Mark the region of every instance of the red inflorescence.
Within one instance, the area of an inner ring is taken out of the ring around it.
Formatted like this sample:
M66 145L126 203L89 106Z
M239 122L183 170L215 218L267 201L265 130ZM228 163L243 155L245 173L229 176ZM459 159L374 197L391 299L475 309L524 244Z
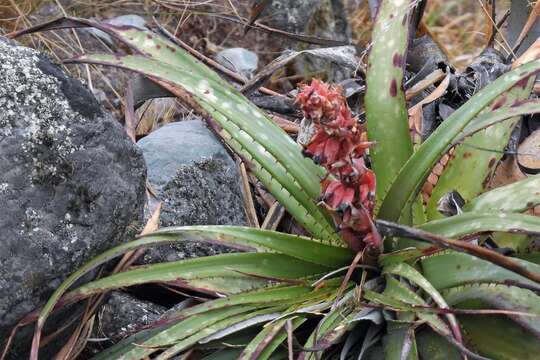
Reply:
M310 142L305 148L305 154L311 157L328 171L329 176L322 181L322 200L326 206L336 213L337 228L341 236L352 249L358 251L366 247L377 249L381 246L381 239L375 228L373 221L373 213L376 181L374 173L366 166L364 161L365 151L370 145L362 125L353 117L339 86L332 86L314 79L310 85L301 85L297 100L301 107L305 118L312 120L315 125L316 131Z

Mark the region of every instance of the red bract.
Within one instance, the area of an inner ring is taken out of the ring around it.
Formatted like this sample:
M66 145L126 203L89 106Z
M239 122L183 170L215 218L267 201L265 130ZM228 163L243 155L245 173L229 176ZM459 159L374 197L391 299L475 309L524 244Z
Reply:
M321 182L322 188L322 200L328 208L336 212L337 226L340 235L347 244L355 251L359 251L366 247L376 249L381 247L381 239L373 223L373 214L376 182L374 173L364 163L365 150L370 146L365 131L353 116L338 86L331 86L314 79L310 85L301 85L297 100L301 107L305 118L312 120L317 130L304 152L322 166L328 170L329 176Z
M325 118L331 119L335 119L339 111L342 107L343 100L338 87L331 87L324 83L314 79L310 85L301 85L301 92L297 98L298 101L301 105L302 111L310 118L318 121Z
M330 208L335 209L346 206L350 206L354 200L355 196L355 188L351 186L347 186L337 179L332 181L324 182L323 185L323 200ZM324 185L329 184L326 186Z
M323 131L317 131L307 146L306 145L305 153L309 155L321 164L333 164L339 159L341 159L349 154L354 147L354 144L351 139L344 138L337 135L330 135Z

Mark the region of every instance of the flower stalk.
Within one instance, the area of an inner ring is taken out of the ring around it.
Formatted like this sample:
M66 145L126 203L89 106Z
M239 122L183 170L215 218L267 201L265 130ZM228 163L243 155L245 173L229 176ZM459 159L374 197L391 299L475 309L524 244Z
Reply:
M366 151L371 144L368 139L364 128L352 114L339 86L329 85L315 79L309 85L305 84L300 86L300 91L296 99L302 110L305 118L311 120L315 125L315 133L304 149L304 154L312 159L327 170L327 175L321 182L322 191L321 202L333 213L336 224L337 230L344 241L355 251L359 251L365 248L378 249L381 245L381 239L374 225L373 218L373 211L375 206L376 176L366 165Z

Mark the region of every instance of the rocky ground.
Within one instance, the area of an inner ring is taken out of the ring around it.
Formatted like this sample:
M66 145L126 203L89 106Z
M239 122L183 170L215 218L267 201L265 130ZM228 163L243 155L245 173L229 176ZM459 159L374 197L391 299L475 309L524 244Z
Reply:
M66 277L94 256L115 245L132 239L142 230L157 202L161 202L160 226L203 225L248 225L249 221L244 202L245 192L237 159L189 108L170 99L150 101L136 112L141 121L136 130L137 142L133 143L123 128L123 96L129 76L119 70L68 69L58 64L59 51L46 51L47 41L33 43L38 50L0 36L0 226L0 340L7 339L12 328L27 314L43 303ZM163 316L173 306L182 306L182 297L158 286L111 292L98 311L88 345L81 358L87 357ZM347 14L351 1L325 0L314 6L312 1L277 0L261 15L268 25L290 32L347 42L359 36ZM267 36L251 31L242 46L254 50L245 54L243 49L222 56L221 64L248 78L257 70L257 61L266 62L285 48L304 49L304 45L286 38L270 43ZM317 74L335 82L350 79L352 74L328 60L308 57L295 62L282 70L281 78L269 81L275 90L290 91L299 79L296 74ZM231 251L222 247L193 243L182 246L164 246L148 250L137 260L137 264L170 261ZM112 44L103 34L81 30L76 33L85 51L110 51ZM294 122L299 122L290 103L279 103L276 99L254 98L254 102ZM53 2L45 2L39 6L32 7L28 17L33 23L57 17L63 11ZM29 327L15 337L9 359L25 357L31 335ZM219 39L209 34L205 46L194 42L194 46L220 61L219 53L234 46L216 46L217 39L228 42L224 32ZM152 27L151 16L142 13L134 18L118 20L116 13L105 18L127 24ZM49 326L56 329L68 319L81 313L81 307L74 306L53 318ZM266 194L252 186L253 195L259 200L256 210L260 216L268 210ZM51 359L71 326L58 339L42 350L43 359ZM197 33L198 19L186 24L186 37L193 42L205 37ZM230 35L238 43L242 31L229 25ZM74 40L70 31L64 29L59 35ZM14 30L1 22L5 28L0 34ZM27 38L22 40L27 45L33 45ZM67 8L70 2L62 1Z
M142 120L137 132L137 143L133 143L123 130L122 97L129 75L115 70L92 71L90 77L61 66L54 54L39 46L42 52L0 36L0 201L3 205L0 223L0 339L7 339L12 328L27 314L42 304L66 277L94 256L119 243L130 240L142 230L157 202L161 202L160 226L171 226L211 224L248 225L238 161L204 123L183 106L171 100L154 101L136 113ZM116 291L109 295L99 310L83 358L111 344L163 315L176 301L162 289L149 287L128 292ZM288 1L276 2L277 15L269 24L292 32L305 33L317 29L317 35L351 39L341 0L323 1L318 8L299 1L290 12L284 10L291 6ZM148 250L136 261L141 264L210 255L230 250L206 244L191 243L183 246L163 246ZM258 55L242 48L233 48L217 54L216 59L225 66L247 78L257 69ZM74 306L51 318L49 329L56 329L67 323L66 331L42 349L42 358L50 359L73 327L67 320L81 314L82 307ZM111 39L99 33L81 29L76 35L88 51L105 51L112 46ZM31 336L31 326L26 326L13 339L10 359L25 358ZM45 3L30 13L36 23L57 17L62 11L55 2ZM149 18L133 14L129 17L112 17L111 23L147 26ZM320 68L327 64L314 61L296 65ZM314 26L318 21L327 21L327 27ZM59 35L73 36L66 30Z

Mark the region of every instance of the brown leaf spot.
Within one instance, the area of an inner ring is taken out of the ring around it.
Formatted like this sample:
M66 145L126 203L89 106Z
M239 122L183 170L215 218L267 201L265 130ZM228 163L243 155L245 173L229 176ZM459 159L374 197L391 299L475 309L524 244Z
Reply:
M512 104L511 107L518 107L528 102L528 100L526 99L519 99L515 100Z
M529 80L529 79L527 76L516 83L516 86L521 88L524 89L527 87Z
M393 58L393 65L400 68L403 66L404 58L401 54L398 53L394 53Z
M503 96L501 97L495 101L495 102L492 106L492 110L496 110L501 107L503 106L507 99L506 96Z
M463 158L466 159L472 156L472 153L468 152L466 152L463 154Z
M491 168L495 165L496 161L496 159L495 158L491 158L489 162L488 167Z
M397 95L397 83L396 79L394 79L391 81L390 90L390 94L392 97L396 97Z
M156 49L159 49L157 50L161 49L161 45L157 44L156 45Z
M150 34L148 34L145 36L149 39L152 39L154 37Z

